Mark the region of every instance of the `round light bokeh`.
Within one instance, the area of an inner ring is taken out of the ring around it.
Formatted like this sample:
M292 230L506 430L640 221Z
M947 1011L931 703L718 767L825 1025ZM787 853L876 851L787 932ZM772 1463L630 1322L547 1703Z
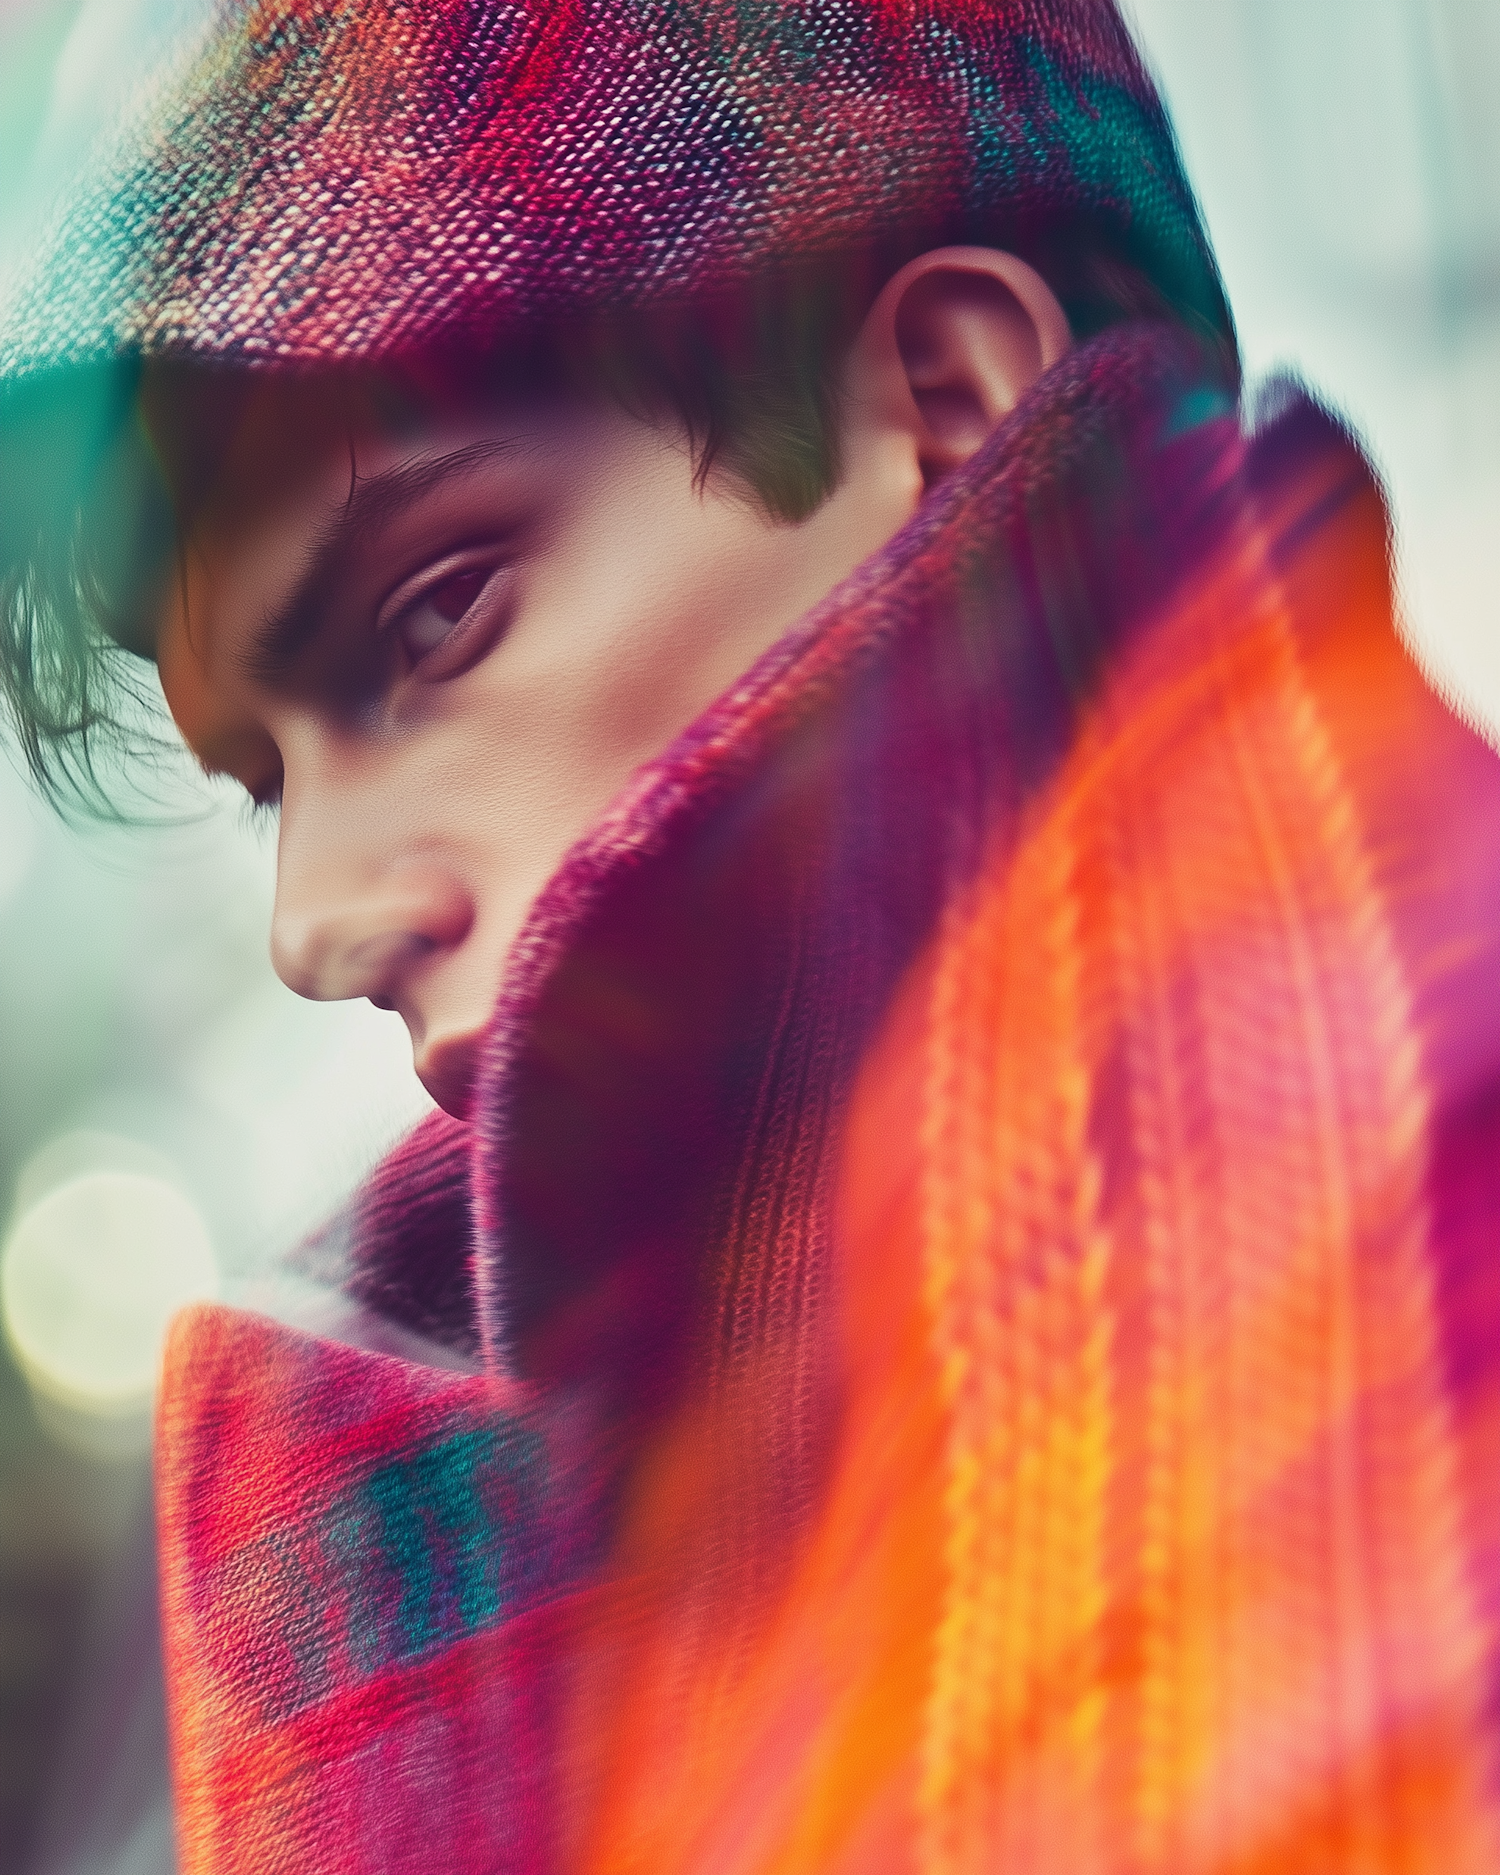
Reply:
M8 1339L35 1392L61 1407L106 1418L136 1415L147 1409L155 1387L163 1336L170 1317L184 1305L217 1293L217 1267L206 1227L193 1202L164 1177L140 1170L107 1168L83 1171L50 1188L21 1211L5 1242L0 1277L0 1297Z

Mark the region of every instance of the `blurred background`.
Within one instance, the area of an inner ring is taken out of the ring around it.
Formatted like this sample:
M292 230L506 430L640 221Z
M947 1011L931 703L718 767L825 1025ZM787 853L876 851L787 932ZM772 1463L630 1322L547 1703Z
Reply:
M0 1232L6 1241L0 1362L0 1875L161 1875L172 1867L155 1640L148 1446L151 1377L162 1321L181 1300L232 1289L324 1215L424 1108L399 1020L368 1009L301 1005L272 977L264 954L275 851L230 799L183 775L169 783L177 824L138 830L65 824L33 800L9 752L0 747ZM1226 274L1251 376L1291 368L1342 409L1361 433L1393 493L1406 630L1435 682L1491 736L1500 722L1500 195L1500 5L1480 0L1126 0L1168 97ZM166 49L185 45L206 16L205 0L0 0L0 265L20 248L46 197Z

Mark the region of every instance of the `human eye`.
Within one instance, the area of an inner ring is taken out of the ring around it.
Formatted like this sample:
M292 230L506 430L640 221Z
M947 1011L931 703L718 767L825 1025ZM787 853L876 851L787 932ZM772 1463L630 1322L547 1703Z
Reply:
M432 564L393 593L379 612L377 630L399 645L410 673L429 681L455 676L467 669L492 645L508 621L509 567L493 551L452 555Z

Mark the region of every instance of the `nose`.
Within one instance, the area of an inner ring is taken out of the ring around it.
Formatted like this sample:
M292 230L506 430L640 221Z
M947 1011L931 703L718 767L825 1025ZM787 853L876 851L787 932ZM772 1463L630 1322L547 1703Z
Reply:
M317 1001L365 997L383 1008L400 1004L403 980L426 959L462 943L474 924L475 903L460 879L448 868L426 859L395 863L361 875L340 869L288 867L284 855L279 870L271 939L272 964L283 981L298 994Z

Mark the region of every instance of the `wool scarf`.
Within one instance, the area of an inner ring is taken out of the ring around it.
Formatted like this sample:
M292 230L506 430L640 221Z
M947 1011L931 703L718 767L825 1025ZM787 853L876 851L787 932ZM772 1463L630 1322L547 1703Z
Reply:
M625 790L544 891L511 960L469 1126L436 1115L404 1143L302 1261L397 1353L213 1306L175 1325L159 1409L162 1587L180 1850L186 1871L640 1871L642 1875L1219 1875L1393 1871L1477 1875L1500 1866L1496 1776L1500 1282L1500 765L1426 686L1393 628L1384 505L1350 437L1298 394L1269 400L1252 435L1184 335L1139 325L1079 347L1041 381L976 459Z

